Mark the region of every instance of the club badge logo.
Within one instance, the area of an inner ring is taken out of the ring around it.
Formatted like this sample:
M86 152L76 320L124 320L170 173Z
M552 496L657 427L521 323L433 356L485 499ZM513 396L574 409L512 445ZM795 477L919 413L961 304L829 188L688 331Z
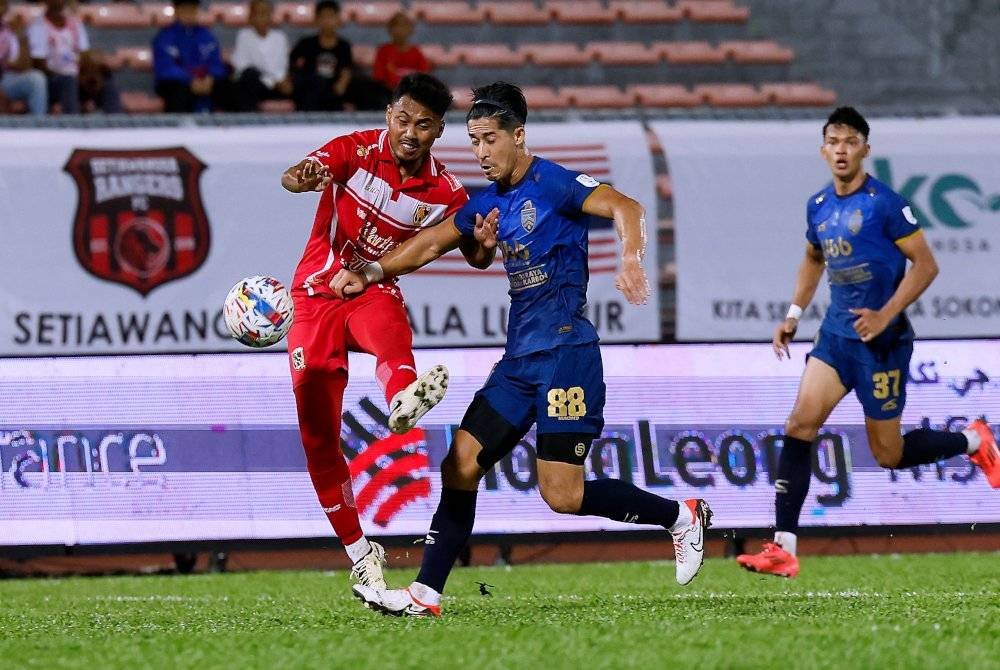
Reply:
M536 222L536 210L531 200L527 200L523 205L520 214L521 224L525 231L531 232L535 226Z

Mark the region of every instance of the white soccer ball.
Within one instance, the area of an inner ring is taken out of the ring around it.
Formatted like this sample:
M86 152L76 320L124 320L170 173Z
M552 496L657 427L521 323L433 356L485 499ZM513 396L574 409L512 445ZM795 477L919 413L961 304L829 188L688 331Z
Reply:
M226 298L223 311L226 324L233 338L250 347L260 348L272 345L282 340L292 324L294 309L290 294L280 281L270 276L258 275L243 279L234 285Z

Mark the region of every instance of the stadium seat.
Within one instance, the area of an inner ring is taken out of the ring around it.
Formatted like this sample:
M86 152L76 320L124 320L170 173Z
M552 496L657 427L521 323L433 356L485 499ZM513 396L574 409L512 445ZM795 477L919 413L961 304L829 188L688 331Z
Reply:
M361 44L355 43L351 45L351 52L354 63L364 68L370 69L374 63L376 47L370 44Z
M139 71L150 71L152 68L152 56L151 49L147 47L122 47L112 56L109 63L116 63L119 67Z
M112 3L114 4L88 5L83 5L78 8L77 12L83 22L98 28L137 28L148 27L152 21L145 10L134 4Z
M677 4L677 8L691 21L699 23L745 23L749 17L749 9L744 7L738 7L728 0L680 0Z
M427 44L429 45L420 45L421 51L434 67L441 68L456 67L460 62L460 54L454 50L441 45Z
M548 67L576 67L588 64L593 57L590 53L581 49L575 43L561 42L547 42L541 43L522 44L518 50L525 55L527 60L539 66Z
M472 67L518 67L524 65L527 60L523 51L513 49L505 44L473 44L471 45L456 45L452 48L452 52L457 52L461 61Z
M213 4L210 10L214 13L216 22L224 25L228 27L238 28L247 25L248 15L248 4L230 4Z
M771 103L780 106L830 106L836 102L837 96L835 92L824 88L817 83L775 83L771 84L762 84L760 90L768 99Z
M267 100L261 101L258 105L258 110L263 113L280 114L293 113L295 109L293 101L286 99L276 99L274 100Z
M694 107L703 104L703 97L696 94L681 85L671 84L647 84L630 86L627 90L634 96L640 106L649 107Z
M486 18L492 23L499 25L544 25L550 22L553 13L547 8L539 8L533 2L525 1L512 1L508 2L492 0L477 4L485 11Z
M767 96L749 84L703 84L695 86L694 91L696 95L703 96L707 104L717 107L757 107L767 105L769 101Z
M559 89L560 94L568 100L570 106L586 109L613 108L617 109L626 108L634 106L634 98L616 86L610 85L595 85L591 86L564 86Z
M676 23L681 21L684 13L679 9L664 2L656 2L648 0L611 0L609 7L619 18L623 22L629 24L645 24Z
M650 47L640 42L591 42L585 47L588 53L599 62L605 65L654 65L660 62L661 54L659 50Z
M402 10L402 5L398 2L364 2L345 6L345 20L356 23L362 26L384 26L394 14ZM312 4L309 9L312 10Z
M478 6L472 7L467 3L461 0L446 2L422 0L412 3L411 9L419 20L432 25L475 25L483 22L485 15L484 9Z
M40 4L36 5L20 4L10 6L8 18L12 19L16 16L20 16L24 23L28 24L36 18L44 13L44 7Z
M789 64L793 59L794 53L791 49L784 47L773 41L763 40L759 41L727 41L719 43L719 48L725 53L728 58L737 63L744 64Z
M665 174L661 174L656 177L656 186L659 197L666 200L672 199L672 184L669 175Z
M169 25L174 22L174 7L168 3L144 3L141 7L146 17L147 23L157 27L161 27Z
M675 42L656 42L651 46L659 51L667 62L671 64L720 64L725 62L727 53L705 41L677 41Z
M521 89L525 96L529 109L563 109L570 106L568 98L564 95L551 87L545 86L526 86Z
M275 22L278 24L288 24L296 26L311 26L314 22L314 7L313 3L301 2L283 2L278 4L275 10Z
M582 25L610 25L616 21L617 13L614 9L607 7L599 0L551 0L545 4L552 11L557 22L565 24Z
M122 91L121 96L122 108L128 113L133 114L139 114L162 113L164 106L162 99L143 91Z

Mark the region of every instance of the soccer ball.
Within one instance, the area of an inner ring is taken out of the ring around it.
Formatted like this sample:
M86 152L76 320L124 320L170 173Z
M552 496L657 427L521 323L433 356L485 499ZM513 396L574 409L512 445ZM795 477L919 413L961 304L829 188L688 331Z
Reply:
M276 279L270 276L258 275L241 280L230 290L223 307L225 322L233 338L248 346L258 348L270 346L282 340L291 326L294 310L289 291Z

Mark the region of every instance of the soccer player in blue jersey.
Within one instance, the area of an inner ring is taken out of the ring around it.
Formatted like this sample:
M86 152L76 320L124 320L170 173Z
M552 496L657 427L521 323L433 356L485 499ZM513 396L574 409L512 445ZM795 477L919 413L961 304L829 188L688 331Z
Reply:
M364 270L363 276L343 271L331 282L335 291L350 294L359 291L366 283L414 271L452 249L463 239L477 241L484 256L493 257L498 245L509 277L511 305L509 312L506 351L470 405L441 468L442 495L428 533L420 573L408 589L380 591L365 586L354 593L369 606L390 614L421 616L440 615L440 600L448 575L473 528L478 486L483 475L516 446L533 424L537 426L537 471L541 495L554 512L601 516L618 521L662 526L671 532L675 548L677 582L687 585L703 563L703 530L710 525L711 511L703 499L672 502L618 479L585 481L583 465L592 442L602 432L605 388L597 331L584 314L588 276L588 215L613 219L622 243L622 260L615 284L631 304L644 304L650 291L641 263L645 242L643 207L608 185L530 154L525 144L527 108L522 91L511 84L500 82L475 89L466 124L474 153L491 185L470 200L453 221L421 232Z
M766 544L760 553L737 556L738 563L748 570L792 578L800 572L796 552L798 521L811 479L811 445L833 410L852 388L864 409L869 447L881 467L894 469L926 464L968 453L994 488L1000 487L1000 454L991 428L981 418L959 433L920 428L901 435L901 421L914 334L904 310L926 290L939 271L916 218L905 199L865 172L863 162L869 154L869 124L854 108L842 107L833 112L824 126L821 153L833 174L833 182L808 200L805 256L798 271L792 303L785 321L776 327L772 344L778 359L789 356L788 346L826 268L831 288L831 302L806 365L795 404L787 421L776 480L776 530L774 542Z

